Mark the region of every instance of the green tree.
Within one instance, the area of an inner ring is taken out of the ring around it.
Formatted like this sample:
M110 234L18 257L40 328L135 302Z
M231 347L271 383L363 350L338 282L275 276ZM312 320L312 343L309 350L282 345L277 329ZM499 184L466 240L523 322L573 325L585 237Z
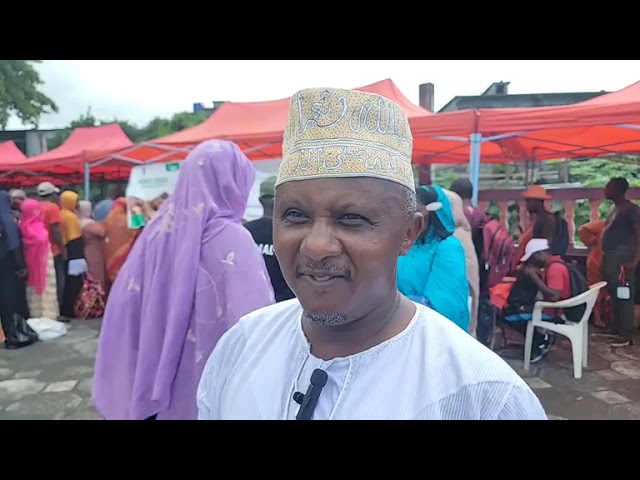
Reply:
M127 136L135 143L146 141L171 134L199 124L208 117L207 113L202 111L197 113L183 112L176 113L169 119L157 117L151 120L148 124L141 128L130 122L116 119L110 120L98 120L91 112L91 108L89 108L86 113L70 123L66 128L58 132L48 143L48 149L58 148L68 137L74 128L81 127L88 127L114 123L118 123Z
M12 114L16 115L21 121L23 125L31 125L37 128L41 115L47 113L58 112L58 108L54 101L40 91L39 87L44 83L35 67L39 60L0 60L0 131L5 129Z
M58 147L64 143L74 129L80 127L91 127L96 126L99 124L96 118L91 114L91 107L89 107L86 113L81 115L78 119L74 120L64 129L57 132L52 138L48 140L47 145L48 149L50 150Z

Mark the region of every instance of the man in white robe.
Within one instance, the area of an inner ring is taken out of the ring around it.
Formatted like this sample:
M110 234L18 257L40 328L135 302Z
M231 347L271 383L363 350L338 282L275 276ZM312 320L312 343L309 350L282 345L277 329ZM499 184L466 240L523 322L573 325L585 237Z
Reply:
M443 316L402 296L396 288L396 258L407 253L424 226L424 218L417 212L411 163L412 139L407 118L396 104L376 95L348 90L310 89L299 92L292 98L283 144L283 159L277 181L274 214L274 248L284 276L297 298L258 310L244 317L222 337L208 361L198 389L199 419L547 419L542 406L525 382L501 359Z

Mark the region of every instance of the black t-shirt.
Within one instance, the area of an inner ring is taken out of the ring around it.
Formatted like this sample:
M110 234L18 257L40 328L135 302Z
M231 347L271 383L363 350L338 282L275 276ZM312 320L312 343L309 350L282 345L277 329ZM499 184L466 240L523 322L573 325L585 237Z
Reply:
M603 251L610 251L618 250L632 253L636 251L637 245L637 241L635 233L635 228L640 222L640 208L635 204L629 201L624 203L619 206L614 208L607 220L605 229L603 233L602 241Z
M279 302L295 298L295 296L287 284L283 276L277 259L274 253L273 246L273 223L271 219L265 217L249 222L245 226L251 234L253 238L264 258L266 265L274 291L276 301Z

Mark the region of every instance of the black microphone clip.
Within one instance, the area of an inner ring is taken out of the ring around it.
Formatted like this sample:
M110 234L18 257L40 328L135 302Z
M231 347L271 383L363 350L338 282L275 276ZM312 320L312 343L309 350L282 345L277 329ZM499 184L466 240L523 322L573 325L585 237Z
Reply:
M292 399L301 405L299 410L296 416L296 420L311 420L321 392L324 386L326 385L328 377L326 372L320 369L315 369L311 375L310 384L305 394L303 395L299 392L295 392Z

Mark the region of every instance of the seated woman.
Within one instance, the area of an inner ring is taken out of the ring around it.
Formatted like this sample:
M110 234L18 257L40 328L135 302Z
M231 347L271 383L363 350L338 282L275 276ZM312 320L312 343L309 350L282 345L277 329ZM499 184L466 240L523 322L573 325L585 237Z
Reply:
M470 290L467 278L465 252L459 240L453 236L455 228L451 207L447 195L439 186L417 188L418 211L425 217L425 225L422 233L407 255L399 257L397 277L399 291L410 299L425 304L453 322L467 332L470 320L468 300Z

